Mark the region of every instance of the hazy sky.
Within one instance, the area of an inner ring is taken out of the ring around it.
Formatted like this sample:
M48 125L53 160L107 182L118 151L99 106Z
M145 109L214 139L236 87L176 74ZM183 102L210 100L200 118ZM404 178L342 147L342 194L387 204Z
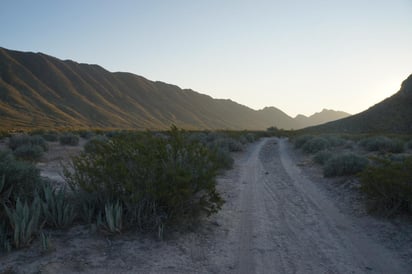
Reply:
M18 50L41 52L63 59L70 59L84 63L96 63L111 71L126 71L141 75L151 80L158 80L174 84L219 98L228 98L256 109L274 105L293 116L299 113L310 114L328 108L356 113L365 109L398 91L402 80L412 73L412 0L286 0L282 1L202 0L149 0L145 1L99 0L44 0L0 0L0 47Z

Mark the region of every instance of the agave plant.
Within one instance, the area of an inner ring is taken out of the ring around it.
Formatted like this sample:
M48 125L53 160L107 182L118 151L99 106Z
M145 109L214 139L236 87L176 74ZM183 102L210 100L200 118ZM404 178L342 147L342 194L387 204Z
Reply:
M9 218L11 226L13 229L13 243L16 248L24 247L29 245L32 240L34 236L38 231L42 225L40 222L41 216L41 206L40 201L37 196L30 205L25 201L24 203L17 199L15 208L10 208L6 206L5 207L6 212Z
M66 228L72 224L76 216L73 205L69 203L64 189L57 190L53 190L50 185L45 185L43 188L44 198L45 200L42 204L43 212L46 218L47 224L53 227L60 228Z
M102 214L99 214L97 222L99 227L105 232L112 234L121 233L122 227L122 222L123 208L119 201L115 202L114 204L110 202L106 203L105 208L104 216L102 219Z

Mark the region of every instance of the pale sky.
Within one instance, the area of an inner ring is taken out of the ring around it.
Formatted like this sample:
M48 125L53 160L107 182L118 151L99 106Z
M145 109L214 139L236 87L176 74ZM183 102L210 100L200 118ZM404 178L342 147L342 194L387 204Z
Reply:
M63 59L70 59L78 62L98 64L111 71L127 71L155 80L169 83L210 95L215 98L228 98L255 109L274 106L293 116L299 113L308 115L326 108L356 113L366 109L398 91L401 83L412 71L412 0L286 0L282 1L240 0L149 0L145 1L101 0L0 0L0 46L15 50L41 52Z

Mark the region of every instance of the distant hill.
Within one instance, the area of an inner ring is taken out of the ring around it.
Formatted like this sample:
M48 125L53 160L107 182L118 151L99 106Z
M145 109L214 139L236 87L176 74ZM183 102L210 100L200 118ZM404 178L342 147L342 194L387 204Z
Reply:
M112 73L97 65L81 64L68 60L64 61L41 53L20 52L0 48L0 128L27 128L42 127L46 128L65 127L82 127L153 129L167 129L172 124L188 129L230 129L239 130L243 129L260 130L273 126L286 129L301 128L315 123L336 118L321 118L293 119L279 109L272 107L257 111L229 100L215 99L209 96L161 82L153 82L135 74L119 72Z
M308 117L303 115L297 115L294 119L297 124L298 124L297 128L301 128L306 127L317 125L336 120L344 118L350 116L350 114L342 111L338 111L326 109L324 109L320 112L318 112Z
M321 125L305 129L306 131L333 132L364 133L389 133L412 134L412 74L405 80L404 80L399 91L394 95L371 107L367 110L358 114L339 120Z

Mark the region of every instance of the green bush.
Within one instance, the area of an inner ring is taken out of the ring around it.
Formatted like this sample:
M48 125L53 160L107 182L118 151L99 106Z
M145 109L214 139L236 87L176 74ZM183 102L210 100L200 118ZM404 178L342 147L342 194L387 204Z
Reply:
M44 151L48 151L48 145L46 141L42 136L38 135L33 135L35 136L31 136L30 143L34 146L40 146Z
M293 140L294 146L294 147L298 149L303 147L304 144L305 146L305 143L314 138L314 136L308 135L302 135L297 137Z
M4 176L4 185L3 189L4 193L10 192L9 198L11 201L15 201L19 198L25 200L30 200L34 197L34 193L38 190L42 183L40 172L33 164L16 160L13 154L9 151L0 151L0 176Z
M220 150L225 150L231 152L239 152L243 150L243 145L238 141L231 138L219 138L214 141L214 143L212 143L211 147L216 148Z
M79 136L72 133L66 133L61 136L60 135L59 141L61 145L77 146L78 145L80 140Z
M28 144L26 145L22 145L16 148L13 153L19 159L31 161L36 161L40 159L43 155L44 151L42 147L38 145L34 145Z
M256 135L252 133L244 133L239 137L239 141L242 145L243 144L253 143L256 139Z
M220 132L212 132L208 133L200 132L195 132L197 133L192 133L187 136L188 141L194 142L198 142L202 144L208 148L213 152L214 161L219 164L220 168L225 169L231 168L234 162L230 152L240 151L243 150L242 144L230 137Z
M373 165L364 170L360 175L362 190L366 193L369 198L370 206L369 210L379 212L389 216L403 211L412 212L412 157L410 157L401 162L394 162L387 160L379 160L377 165Z
M408 141L406 144L406 146L408 149L412 149L412 140Z
M39 150L37 149L40 148L44 151L43 152L48 150L48 145L44 138L42 136L38 135L34 135L32 136L24 134L18 134L20 135L15 135L10 138L9 141L9 148L10 148L14 151L18 150L19 148L24 147L24 149L21 149L20 154L25 154L21 152L26 151L28 156L29 154L30 156L30 149L33 153ZM31 149L29 148L32 147Z
M95 136L95 133L91 131L83 130L79 131L78 132L78 133L80 137L88 140L89 139Z
M368 151L377 151L384 152L399 153L403 152L404 148L404 145L402 141L394 139L392 139L382 136L373 136L375 137L371 137L364 139L363 139L358 143Z
M30 145L31 143L31 136L24 134L17 134L19 135L14 135L9 138L9 144L8 144L10 149L14 150L18 147L24 145Z
M321 136L325 139L326 139L331 147L335 147L344 146L347 142L346 140L341 137L337 135L324 135L326 136Z
M88 153L96 152L97 148L95 148L101 144L103 144L109 140L106 136L102 135L97 135L93 137L84 145L84 151Z
M362 171L368 164L368 160L364 157L352 153L343 154L334 156L327 160L324 166L324 176L327 177L343 176L352 175L356 174Z
M59 134L57 132L49 131L50 132L46 132L42 134L42 137L47 141L51 142L55 142L59 140Z
M324 165L333 155L330 151L326 150L323 150L316 153L313 158L314 162L321 165Z
M311 139L305 142L306 143L302 146L302 150L307 153L315 153L326 149L330 147L328 140L324 138L320 137L315 137Z
M97 196L106 203L112 201L119 201L124 207L125 220L127 220L127 225L135 225L144 230L162 227L166 224L174 223L183 220L194 220L202 211L210 214L215 212L221 207L222 199L215 189L216 184L215 180L220 164L216 162L216 155L199 142L190 142L185 134L174 127L164 138L157 137L150 133L139 135L138 139L134 134L125 134L113 137L109 142L103 143L90 153L83 153L72 160L72 172L65 170L65 176L74 191L86 192L93 196Z

